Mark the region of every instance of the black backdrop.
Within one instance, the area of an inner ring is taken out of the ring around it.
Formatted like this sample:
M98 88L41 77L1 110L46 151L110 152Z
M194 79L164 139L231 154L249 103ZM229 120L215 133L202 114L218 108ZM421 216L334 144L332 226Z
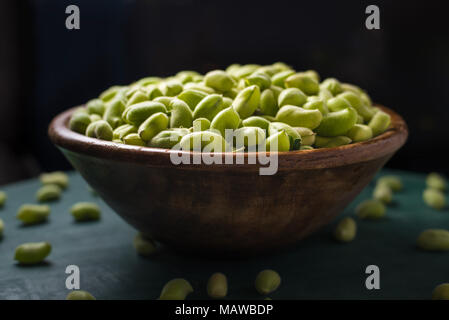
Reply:
M0 103L0 141L1 153L0 184L34 175L40 170L69 169L69 165L49 141L46 135L47 126L53 116L65 109L83 103L111 85L128 83L146 75L166 76L183 69L192 69L205 72L213 68L222 68L232 63L269 63L282 60L298 69L317 69L323 77L334 76L342 80L355 83L368 90L373 100L397 110L406 120L410 129L409 143L388 163L389 167L426 172L433 170L449 173L446 148L449 134L449 29L443 1L286 1L282 0L270 1L120 0L39 0L32 1L2 0L0 38L0 57L0 83L3 97ZM81 30L67 30L65 26L65 7L71 4L79 5L81 13ZM370 3L380 7L381 30L367 30L365 26L365 9Z

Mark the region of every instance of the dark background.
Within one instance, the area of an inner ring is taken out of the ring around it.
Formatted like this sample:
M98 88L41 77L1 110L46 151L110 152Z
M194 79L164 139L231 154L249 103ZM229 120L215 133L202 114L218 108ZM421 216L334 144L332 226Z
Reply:
M343 81L355 83L368 90L374 100L398 111L406 120L410 129L410 137L404 148L388 163L388 167L425 172L438 171L449 173L447 147L449 128L449 29L443 1L267 1L123 0L0 0L0 184L31 177L42 171L71 168L69 164L49 141L46 134L49 121L61 111L83 103L113 84L126 84L146 75L167 76L183 69L191 69L204 72L214 68L223 68L232 63L252 63L267 64L282 60L298 69L316 69L323 77L334 76ZM79 5L81 13L81 30L67 30L65 26L65 8L71 4ZM380 7L381 30L367 30L365 26L365 9L370 3Z

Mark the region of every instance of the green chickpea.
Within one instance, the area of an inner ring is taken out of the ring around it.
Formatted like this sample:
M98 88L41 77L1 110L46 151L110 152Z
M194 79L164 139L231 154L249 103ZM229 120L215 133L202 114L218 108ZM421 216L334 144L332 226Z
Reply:
M136 251L139 255L146 257L153 255L156 251L156 245L153 240L149 238L144 236L140 233L138 233L134 238L133 244Z
M278 105L276 97L274 91L271 89L266 89L261 93L260 100L260 109L263 114L268 115L275 116L279 108Z
M17 216L16 214L17 219L21 220L24 225L32 225L41 223L46 221L50 213L50 207L46 205L40 205L24 204L18 209Z
M379 111L374 114L368 125L371 128L373 132L373 136L376 136L386 131L389 126L391 121L391 116L386 113L382 111Z
M373 135L372 129L368 126L367 125L359 124L356 123L346 134L353 142L359 142L369 140Z
M290 138L287 133L283 130L270 135L266 140L266 150L269 151L279 152L288 151L290 150Z
M207 96L207 93L205 93L201 91L191 89L187 89L185 90L179 94L177 98L187 103L191 110L194 111L198 103Z
M427 187L439 190L441 191L445 191L447 188L447 183L444 177L441 175L437 173L433 172L434 173L430 173L426 178L426 183Z
M1 208L5 205L7 198L7 194L5 192L1 191L0 192L0 208Z
M437 210L441 210L445 208L446 206L446 198L444 194L444 193L437 189L427 188L429 189L424 190L423 195L423 199L424 201L428 206Z
M279 287L281 283L281 279L279 275L276 271L272 270L262 270L257 276L255 281L255 285L256 289L260 294L265 295L269 294L273 292Z
M355 211L358 217L362 219L379 219L384 217L386 213L386 207L381 201L373 199L374 200L366 200L361 203L356 207Z
M351 143L353 141L348 137L344 136L330 137L326 137L318 136L319 135L315 136L315 146L319 148L329 148L341 146L346 145Z
M190 133L188 129L182 128L174 128L176 129L171 129L162 131L152 138L148 145L151 147L155 147L160 148L171 149L180 142L182 138L186 135Z
M205 85L221 92L228 91L232 89L234 87L235 83L231 76L228 75L225 71L221 70L213 70L215 71L211 71L206 74L204 79Z
M399 177L398 176L388 175L387 176L383 176L377 180L377 185L385 185L389 187L393 192L397 192L402 190L403 186L401 181Z
M200 132L193 132L186 135L181 138L180 145L183 150L192 150L200 152L224 152L227 148L227 143L221 135L210 131L202 131Z
M444 283L437 286L432 293L432 299L435 300L449 300L449 283Z
M67 295L66 300L96 300L96 299L93 295L86 291L80 290L75 290L73 291L72 291Z
M36 199L40 202L46 202L58 200L61 196L62 191L60 187L58 185L54 184L43 185L37 192L36 195Z
M225 137L225 129L230 129L234 130L238 128L240 122L240 118L238 113L231 107L228 108L223 110L218 113L213 119L210 125L210 128L213 129L218 130L223 137Z
M304 73L295 73L297 74L291 75L285 80L285 86L288 88L297 88L299 89L303 92L308 95L313 95L318 94L319 90L319 85L317 81L312 77L308 74Z
M245 119L252 115L258 107L260 100L260 90L258 86L252 85L240 91L234 101L233 106L235 110L240 115L241 119Z
M192 112L187 103L179 99L176 98L171 101L170 106L171 113L170 120L170 128L188 128L192 126L193 120L193 116Z
M161 112L163 113L167 113L167 109L164 104L160 102L152 101L144 101L146 102L141 102L133 105L129 107L124 111L123 115L123 119L128 123L138 127L140 125L146 120L154 114ZM170 101L171 106L172 101Z
M278 102L279 108L281 108L286 105L298 106L300 107L305 104L306 100L307 102L307 97L300 89L296 88L287 88L281 92L278 98Z
M187 280L183 279L174 279L166 283L162 290L159 300L185 300L188 294L189 294L193 292L193 288L189 282Z
M81 134L85 134L87 128L91 122L91 119L89 115L84 113L77 113L79 114L74 114L71 118L69 123L69 127L71 130Z
M356 222L350 217L345 217L338 223L335 229L334 234L335 239L341 242L349 242L353 240L355 238L357 229Z
M166 129L169 123L169 119L167 115L161 112L159 112L152 115L139 126L138 133L142 140L146 142L149 141L160 132Z
M449 250L449 231L444 229L427 229L422 232L419 236L417 240L417 246L421 249L428 251L445 251Z
M27 265L38 264L42 262L50 253L52 249L50 243L46 242L38 242L34 243L25 243L16 247L14 259L21 264Z
M328 114L323 117L319 125L316 129L317 134L322 136L333 137L343 135L347 132L356 124L357 118L357 112L352 108L347 108L342 110L334 112Z
M209 119L207 120L212 121L215 116L223 109L223 99L221 95L215 94L210 94L200 101L193 112L193 119L204 118Z
M222 298L226 297L228 290L227 278L226 277L223 273L214 273L209 279L207 285L207 292L210 297L216 299Z
M290 125L294 127L305 127L311 129L317 128L320 124L323 118L322 113L318 110L310 110L304 109L300 107L290 105L286 105L281 108L278 112L276 116L276 120Z
M270 123L271 122L262 117L258 116L252 116L242 121L243 126L248 127L258 127L266 131L268 131L268 130Z
M70 211L72 215L76 221L86 221L99 220L101 216L101 210L99 206L94 203L86 202L80 202L78 203L77 203L71 207Z

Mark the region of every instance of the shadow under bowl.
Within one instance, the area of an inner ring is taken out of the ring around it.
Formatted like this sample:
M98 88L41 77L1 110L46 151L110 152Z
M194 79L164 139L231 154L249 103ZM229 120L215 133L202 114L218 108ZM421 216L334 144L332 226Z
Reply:
M74 108L55 117L49 128L49 135L52 141L111 208L130 224L140 231L169 246L182 250L196 253L241 255L262 253L292 245L328 223L350 203L370 181L376 173L406 141L408 134L406 123L399 115L387 108L380 107L392 117L390 128L382 134L370 140L339 147L278 153L278 172L273 175L259 175L259 164L195 164L173 164L170 158L171 150L126 145L90 138L72 131L67 126ZM235 161L235 154L230 157Z

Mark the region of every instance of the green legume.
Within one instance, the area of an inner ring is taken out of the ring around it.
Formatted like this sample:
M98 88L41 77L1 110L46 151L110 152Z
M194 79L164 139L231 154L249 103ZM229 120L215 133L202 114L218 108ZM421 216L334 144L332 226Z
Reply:
M212 94L207 96L202 100L198 104L193 112L193 119L204 118L209 119L207 120L212 121L215 116L223 109L223 99L221 95L216 94Z
M358 142L368 140L373 136L372 130L369 126L361 124L356 124L345 134L354 142Z
M289 105L281 107L276 116L276 120L290 125L294 127L305 127L311 129L317 128L320 124L323 117L319 110L310 110L304 109L300 107Z
M288 88L297 88L299 89L303 92L308 95L314 95L318 93L319 91L319 85L317 81L312 77L308 74L304 73L295 73L297 74L291 75L285 80L285 86Z
M161 112L159 112L152 115L140 125L138 129L138 133L143 141L149 141L160 132L166 129L169 123L169 119L167 115Z
M362 219L379 219L385 216L386 212L386 208L385 206L381 201L373 199L374 200L366 200L361 203L356 207L355 211L358 217Z
M186 135L181 138L180 145L183 150L191 150L199 152L224 152L227 147L227 143L225 139L219 134L209 131L203 131L199 132L193 132Z
M315 143L316 135L311 129L302 127L294 127L294 130L296 130L300 136L301 138L301 146L311 146Z
M271 122L268 129L268 133L270 136L280 131L285 131L289 137L290 141L290 150L298 150L300 147L302 143L302 138L301 136L296 129L284 123L280 122Z
M382 176L382 177L378 179L377 184L380 185L385 185L389 187L393 192L397 192L401 190L402 190L403 186L401 181L399 177L397 176L387 175L389 176Z
M4 223L2 219L0 217L0 239L3 238L4 230Z
M291 146L290 139L290 138L284 129L271 135L266 139L266 151L272 151L276 152L277 151L281 152L285 151L289 151Z
M122 124L123 124L122 115L125 109L125 105L122 99L115 99L111 101L111 102L107 104L105 112L103 116L103 118L112 128L116 128Z
M323 88L329 90L330 93L335 96L343 91L341 84L337 79L331 78L327 78L320 84L320 88Z
M146 92L145 92L138 90L132 95L126 104L126 107L132 106L132 105L147 101L149 100L149 98Z
M42 202L47 202L57 200L60 198L62 192L61 188L57 185L53 185L49 184L51 185L45 185L43 186L37 191L36 196L37 201Z
M45 173L41 174L39 177L40 180L43 185L52 184L53 184L57 185L63 189L66 189L69 183L69 180L68 175L63 172L59 171L55 171L57 172Z
M5 192L1 191L0 192L0 208L4 206L6 202L7 198L7 194Z
M141 102L133 105L129 107L124 111L123 116L124 120L128 123L137 126L141 124L151 116L157 113L167 113L167 109L163 103L154 101L144 101L146 102ZM171 104L172 99L169 103Z
M275 116L279 108L278 107L277 99L275 94L273 90L271 89L266 89L261 93L260 100L260 108L261 112L267 115Z
M296 73L292 70L286 70L275 74L272 78L272 84L280 87L285 88L285 80L290 76Z
M160 148L171 149L172 148L179 143L184 136L190 133L189 129L177 128L176 129L172 129L166 130L160 132L154 137L153 137L149 143L150 148L151 147L155 147Z
M447 184L446 180L443 176L439 174L434 172L435 173L430 173L426 178L426 183L427 187L444 191L447 189Z
M345 136L329 137L316 136L315 139L315 146L319 148L329 148L341 146L346 145L351 143L352 141L350 138Z
M427 229L422 232L419 236L417 240L417 246L422 249L428 251L445 251L449 250L449 231L444 229Z
M185 300L188 294L192 293L193 289L191 285L187 280L178 278L170 281L166 283L162 290L159 300Z
M240 122L240 118L238 113L231 107L228 107L228 108L221 111L214 117L210 125L210 129L218 130L223 137L225 137L225 129L230 129L234 130L238 128Z
M423 199L424 201L428 206L437 210L441 210L446 207L446 198L444 194L444 193L437 189L427 188L429 189L424 190L423 195Z
M171 112L170 117L170 128L188 128L192 126L193 119L193 115L191 110L187 103L179 99L173 99L170 104L170 108Z
M144 256L150 256L156 252L156 245L153 240L147 237L145 237L140 233L138 233L134 238L133 244L136 251L139 255Z
M70 211L72 215L76 221L86 221L99 220L101 216L101 211L99 207L99 206L94 203L84 202L79 202L81 203L77 203L71 207Z
M16 217L24 223L22 224L29 225L41 223L47 220L47 219L50 214L50 207L46 205L42 205L24 204L18 210Z
M108 141L112 141L113 137L113 129L109 123L103 120L102 120L91 123L87 128L86 131L86 135L89 137L96 138L102 140Z
M193 121L193 130L196 131L204 131L210 128L211 122L206 118L198 118Z
M393 198L393 194L392 190L388 185L384 184L377 184L373 192L373 198L387 204L391 203Z
M15 254L14 259L21 264L29 265L33 264L37 264L43 261L50 253L52 249L50 243L46 242L36 242L34 243L25 243L18 246L15 250Z
M299 107L305 104L307 100L307 97L300 89L296 88L289 88L284 90L279 94L278 101L279 108L281 108L286 105L299 106Z
M260 101L260 91L259 86L253 85L246 88L239 92L234 101L233 106L242 119L246 119L254 113L258 106Z
M432 293L432 299L435 300L449 300L449 283L444 283L437 286Z
M138 146L145 146L146 144L141 138L139 134L135 133L132 133L127 135L122 139L124 144Z
M127 124L126 124L116 128L113 132L113 139L117 139L121 140L122 139L126 136L132 133L136 133L137 131L137 127L133 125Z
M105 103L100 99L91 99L86 105L87 110L89 114L96 114L100 116L103 116L104 113L106 108Z
M69 124L69 128L73 131L77 132L81 134L85 134L87 128L91 122L91 119L89 115L84 113L78 113L71 117Z
M256 152L257 150L253 147L260 145L265 139L266 134L264 130L258 127L244 127L238 129L234 131L235 142L234 146L237 148L241 148L243 146L246 148L252 148L251 151Z
M268 131L268 128L270 124L270 121L266 120L266 119L259 116L252 116L242 121L243 126L248 127L258 127L266 131Z
M207 73L204 78L205 85L214 89L222 92L231 90L235 84L235 82L225 71L221 70L215 70Z
M166 96L173 97L183 91L183 87L182 83L176 80L169 80L171 81L164 82L160 84L159 88L163 95Z
M356 222L350 217L346 217L341 220L337 225L335 229L334 234L335 239L341 242L349 242L353 240L355 238L357 230Z
M222 273L215 273L213 274L212 274L208 281L207 286L207 292L210 297L213 298L217 299L226 297L228 289L227 279L225 275Z
M260 294L265 295L269 294L273 292L279 287L281 283L281 279L279 275L276 271L272 270L262 270L257 276L255 281L255 285L256 289Z
M319 125L316 129L317 134L322 136L333 137L343 135L347 132L356 124L357 118L357 112L352 108L347 108L342 110L334 112L329 113L323 117Z
M389 126L391 121L391 117L386 113L382 111L379 111L374 114L368 125L372 129L373 133L373 136L376 136L386 131Z
M81 107L74 111L68 125L74 131L89 137L144 147L152 147L167 146L166 138L173 136L176 142L179 135L167 132L160 142L150 142L157 134L168 129L188 128L191 132L211 130L225 135L226 129L239 129L245 127L258 127L268 132L269 122L281 122L292 127L303 127L303 132L296 131L302 137L303 149L297 142L291 132L287 132L290 139L290 150L306 150L305 146L321 148L329 148L370 139L384 132L390 125L390 116L377 107L373 106L370 97L360 88L352 84L340 83L337 79L329 78L321 82L319 74L315 70L296 71L284 63L279 63L268 65L249 64L245 65L234 64L223 70L212 70L204 76L194 71L180 71L176 75L165 78L147 77L125 86L114 86L102 93L99 98L88 101L85 107ZM287 144L281 143L280 147L283 151ZM266 140L275 139L266 134ZM265 141L265 145L271 146L270 141Z
M75 291L71 291L66 297L66 300L96 300L96 299L93 295L86 291L80 290L73 290Z

